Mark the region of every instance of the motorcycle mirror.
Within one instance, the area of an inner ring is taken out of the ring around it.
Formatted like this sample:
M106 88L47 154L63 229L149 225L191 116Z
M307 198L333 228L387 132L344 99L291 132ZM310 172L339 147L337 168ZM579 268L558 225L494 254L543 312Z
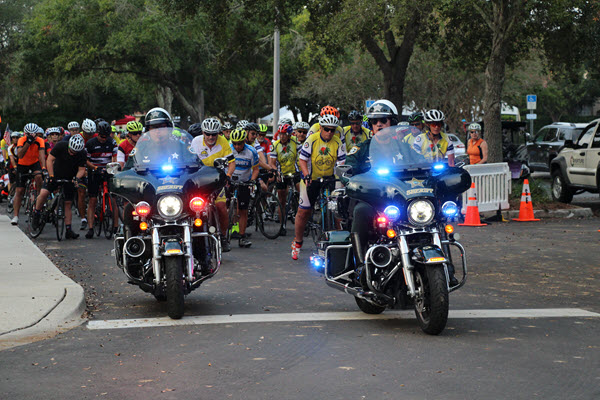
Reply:
M117 173L121 170L121 167L119 163L117 162L112 162L107 164L106 169L107 173L111 175L115 175Z
M342 175L347 174L351 175L352 173L352 166L348 165L340 165L335 167L335 174L338 176L344 176Z
M466 164L465 162L461 161L457 162L455 165L455 167L460 168L464 167Z

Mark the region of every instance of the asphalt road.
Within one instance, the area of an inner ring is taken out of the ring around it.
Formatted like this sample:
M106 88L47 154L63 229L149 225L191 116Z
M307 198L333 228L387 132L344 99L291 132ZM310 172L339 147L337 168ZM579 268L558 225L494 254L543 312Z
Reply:
M23 399L154 398L167 399L197 398L272 399L481 399L600 399L600 317L508 318L451 318L441 336L429 336L422 333L414 316L387 320L346 320L265 322L266 317L279 313L357 312L353 297L326 286L321 277L307 266L311 246L305 246L299 261L292 261L289 254L290 236L269 242L254 232L252 248L227 252L221 272L186 298L186 316L222 316L250 314L252 322L114 329L90 329L90 323L48 340L0 352L0 399ZM467 251L470 273L466 286L450 295L451 310L498 310L573 308L600 313L600 292L598 258L600 219L545 221L534 223L499 223L481 228L458 228ZM45 232L35 241L66 274L85 288L91 322L136 318L149 321L164 321L165 305L128 283L110 255L111 242L105 239L80 240L57 243L50 232Z

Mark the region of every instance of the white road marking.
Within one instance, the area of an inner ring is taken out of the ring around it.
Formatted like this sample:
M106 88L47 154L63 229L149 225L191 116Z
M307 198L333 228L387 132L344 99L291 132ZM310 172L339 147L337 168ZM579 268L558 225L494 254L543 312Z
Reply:
M167 317L112 320L94 320L87 323L87 329L94 330L154 327L174 326L251 323L295 322L316 321L342 321L365 320L415 319L414 311L410 310L396 311L391 310L378 315L372 315L359 312L333 312L311 313L275 313L224 315L188 316L178 320L174 320ZM600 314L576 308L558 308L556 309L512 309L450 310L448 318L457 319L488 318L551 318L574 317L600 317Z

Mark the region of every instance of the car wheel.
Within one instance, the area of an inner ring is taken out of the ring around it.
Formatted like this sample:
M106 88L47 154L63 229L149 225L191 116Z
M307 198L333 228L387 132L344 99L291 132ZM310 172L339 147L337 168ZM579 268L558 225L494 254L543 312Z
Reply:
M573 193L567 184L560 170L557 169L552 172L552 180L551 191L553 200L565 203L570 203L573 198Z

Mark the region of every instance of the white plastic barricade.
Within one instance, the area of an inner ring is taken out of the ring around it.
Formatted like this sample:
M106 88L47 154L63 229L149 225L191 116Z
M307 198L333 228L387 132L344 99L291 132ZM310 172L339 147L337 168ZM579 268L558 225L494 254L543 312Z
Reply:
M511 192L511 173L507 163L493 163L489 164L485 164L467 165L463 167L471 176L472 180L475 184L479 212L492 211L509 208L509 196ZM466 214L467 196L468 190L462 194L462 213Z

